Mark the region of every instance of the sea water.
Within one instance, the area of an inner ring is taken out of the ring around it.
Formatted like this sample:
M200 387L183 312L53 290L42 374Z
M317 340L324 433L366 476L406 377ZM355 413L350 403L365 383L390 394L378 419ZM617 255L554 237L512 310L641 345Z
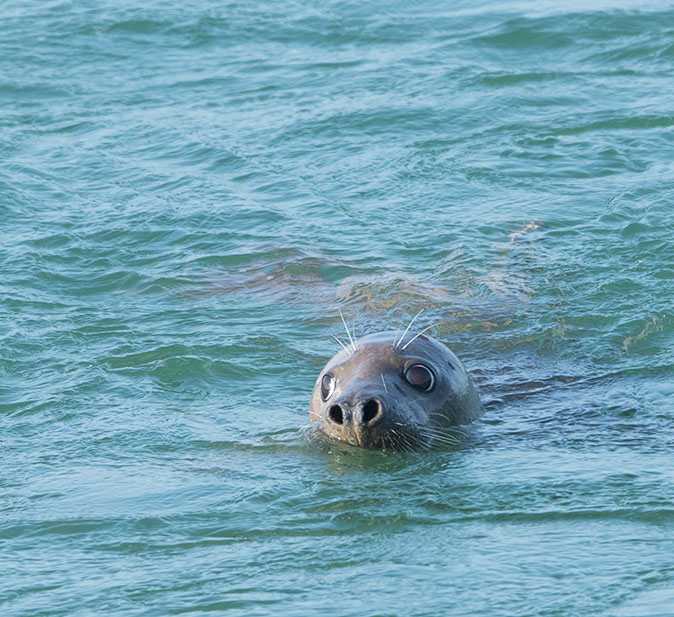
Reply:
M4 617L255 616L662 617L674 615L674 8L658 1L235 2L8 0L2 4L0 44L0 614ZM405 454L319 446L303 437L313 382L343 333L339 309L358 335L403 327L423 308L417 323L459 354L478 386L487 412L455 448Z

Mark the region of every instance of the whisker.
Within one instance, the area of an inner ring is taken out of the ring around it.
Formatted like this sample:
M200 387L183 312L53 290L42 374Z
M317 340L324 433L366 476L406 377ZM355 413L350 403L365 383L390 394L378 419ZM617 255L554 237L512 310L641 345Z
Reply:
M466 434L465 432L457 428L453 427L446 427L438 426L429 425L420 427L426 430L431 431L440 432L444 434L454 434L460 436L465 436Z
M338 309L341 318L345 328L354 352L358 349L352 337L348 327L342 313L341 309Z
M461 441L447 436L435 435L432 440L434 444L439 446L442 445L451 446L455 446L460 445Z
M466 433L459 428L449 427L426 426L409 423L407 424L396 421L391 422L405 430L398 430L392 429L392 431L398 435L405 435L407 444L414 449L424 449L429 450L432 445L441 446L455 446L460 444L462 439L466 437ZM439 417L445 417L441 414L432 412L428 415L435 415Z
M451 428L444 428L433 426L420 426L418 430L423 430L429 434L440 435L445 435L455 437L460 437L465 436L465 434L451 430Z
M399 434L401 441L406 447L408 452L413 452L414 450L414 445L411 440L410 436L400 433L402 434Z
M426 331L433 327L436 324L432 324L423 329L418 333L409 341L401 348L401 350L405 350L414 340L420 336Z
M427 427L421 427L420 432L426 439L430 439L435 445L459 445L462 441L451 434L436 430L432 430Z
M403 451L407 451L408 445L404 440L403 435L399 434L394 430L392 430L391 433L393 436L397 437L396 445L397 445L399 449Z
M405 402L409 406L423 400L423 397L418 397Z
M440 430L445 432L452 433L465 437L467 433L461 426L436 426L432 427L426 427L430 429ZM437 412L430 412L428 417L436 417L441 418L446 421L446 417L442 414Z
M404 338L412 325L413 325L416 320L423 311L423 307L414 317L409 324L405 330L400 338L400 340L394 343L394 349L396 349L404 339Z
M425 445L421 438L422 436L416 432L416 427L411 427L415 432L397 431L401 436L407 446L409 451L412 452L417 450L423 445Z
M349 355L351 355L353 353L351 349L346 346L337 336L333 335L331 335L344 349L347 353Z
M397 435L401 443L406 446L407 450L408 451L412 452L416 450L418 446L422 445L419 440L416 426L411 424L405 425L400 423L396 423L405 428L409 428L413 429L413 433L406 430L402 431L391 429L391 432Z
M385 391L388 395L388 392L386 384L384 378L383 373L380 373L381 378L382 382Z
M400 328L398 328L394 337L393 348L394 349L396 349L396 341L400 332Z

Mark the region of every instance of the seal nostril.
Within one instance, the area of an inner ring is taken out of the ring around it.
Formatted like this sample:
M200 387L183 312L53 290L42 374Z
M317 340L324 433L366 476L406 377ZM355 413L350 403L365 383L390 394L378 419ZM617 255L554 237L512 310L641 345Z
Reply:
M365 425L380 415L381 411L381 405L379 401L375 399L371 399L363 406L363 422Z
M329 407L328 414L329 418L336 424L342 425L344 421L342 409L339 405L334 404Z

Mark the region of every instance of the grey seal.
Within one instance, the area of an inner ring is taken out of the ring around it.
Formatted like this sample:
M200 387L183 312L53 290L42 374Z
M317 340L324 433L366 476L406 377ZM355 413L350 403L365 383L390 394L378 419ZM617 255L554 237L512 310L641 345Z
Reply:
M445 345L422 333L407 336L407 329L400 338L399 332L387 331L368 335L354 341L349 333L350 342L328 362L319 375L313 390L310 408L310 422L312 431L316 436L371 449L396 450L412 450L456 442L456 426L469 424L482 415L483 408L473 382L460 361Z

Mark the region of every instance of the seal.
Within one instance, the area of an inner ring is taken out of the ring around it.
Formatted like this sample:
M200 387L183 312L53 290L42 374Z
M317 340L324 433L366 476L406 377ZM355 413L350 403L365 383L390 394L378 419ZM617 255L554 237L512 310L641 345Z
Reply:
M406 336L410 326L399 338L399 332L386 331L368 335L354 341L348 329L350 345L341 344L344 348L328 362L319 375L313 390L310 408L310 424L316 436L371 449L408 451L458 443L456 426L469 424L482 415L483 408L473 382L460 361L445 345L423 334L424 330L413 336Z

